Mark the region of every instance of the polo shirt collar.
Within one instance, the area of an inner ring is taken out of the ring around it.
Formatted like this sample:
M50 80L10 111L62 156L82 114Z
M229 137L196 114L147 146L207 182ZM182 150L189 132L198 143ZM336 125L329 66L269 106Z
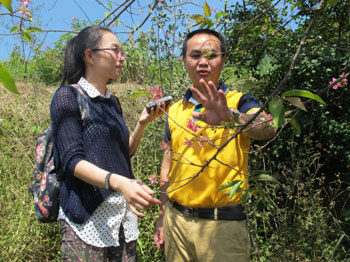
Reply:
M107 95L103 95L91 84L83 77L81 77L78 83L86 93L87 93L90 98L95 98L99 96L102 97L106 98L110 98L112 93L111 92L107 87L106 94Z
M190 89L188 89L185 94L183 100L183 102L190 102L195 105L199 104L199 102L195 100L192 96L192 93ZM222 90L226 95L227 90L228 92L228 87L223 83L219 83L219 84L218 90Z

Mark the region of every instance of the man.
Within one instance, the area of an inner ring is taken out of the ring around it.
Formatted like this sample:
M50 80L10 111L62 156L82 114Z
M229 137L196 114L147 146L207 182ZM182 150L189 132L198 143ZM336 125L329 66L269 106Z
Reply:
M218 188L227 181L238 180L245 181L240 187L247 187L247 170L249 146L249 138L258 139L269 139L275 135L275 130L270 125L260 123L268 117L263 111L247 128L245 132L240 134L219 152L214 160L207 162L217 153L218 149L235 133L234 129L214 127L226 122L243 126L259 109L259 105L254 97L245 95L237 90L231 90L218 81L226 59L226 47L225 41L221 35L214 31L206 29L199 29L188 34L185 39L182 52L184 66L193 85L186 93L183 99L174 104L170 109L164 139L168 143L171 150L165 152L160 173L161 191L168 193L161 195L161 204L158 223L154 232L154 240L158 248L162 248L164 243L166 261L196 261L200 262L211 261L232 261L236 262L249 261L250 242L246 226L246 216L240 202L240 194L234 194L232 200L225 190L217 192Z

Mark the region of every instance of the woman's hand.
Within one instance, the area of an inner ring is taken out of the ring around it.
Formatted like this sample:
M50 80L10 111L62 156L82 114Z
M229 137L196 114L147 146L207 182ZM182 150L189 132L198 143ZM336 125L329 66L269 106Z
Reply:
M139 121L140 124L143 125L147 124L160 116L163 112L167 112L168 110L170 105L166 106L165 102L163 102L156 107L156 109L152 108L151 109L149 114L146 109L146 107L142 112Z
M140 181L119 176L119 185L116 189L121 192L126 200L127 203L131 211L136 215L142 217L145 215L136 209L144 210L150 207L162 203L157 199L153 197L154 191L150 189L147 185ZM114 177L112 175L111 179Z

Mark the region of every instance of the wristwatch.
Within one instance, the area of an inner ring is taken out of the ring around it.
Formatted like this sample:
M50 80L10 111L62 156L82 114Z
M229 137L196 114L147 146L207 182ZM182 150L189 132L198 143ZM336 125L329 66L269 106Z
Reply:
M239 121L240 111L234 108L230 108L230 110L232 114L232 116L231 116L234 122L238 124L239 124Z

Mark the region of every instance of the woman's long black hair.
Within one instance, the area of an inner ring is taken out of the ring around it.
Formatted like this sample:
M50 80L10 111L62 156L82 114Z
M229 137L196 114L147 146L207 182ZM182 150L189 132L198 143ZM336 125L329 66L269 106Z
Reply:
M85 76L86 67L85 66L84 55L86 49L90 49L97 48L100 41L102 37L102 32L111 32L110 28L99 26L88 26L81 31L74 37L68 42L65 50L64 63L63 76L62 80L61 85L63 85L67 82L69 84L73 84L77 83L82 76Z

